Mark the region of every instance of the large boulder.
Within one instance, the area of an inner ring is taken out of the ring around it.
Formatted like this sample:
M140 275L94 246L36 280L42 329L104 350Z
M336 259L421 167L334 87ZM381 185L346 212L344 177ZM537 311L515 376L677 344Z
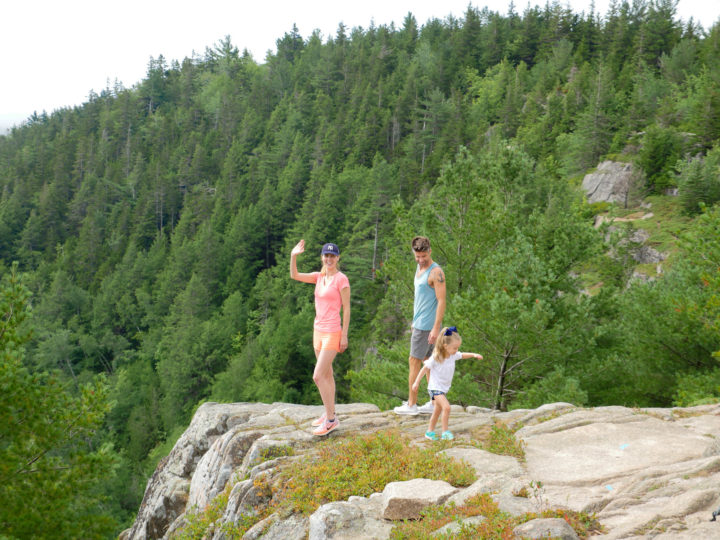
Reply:
M632 164L609 161L604 161L598 165L597 169L583 178L582 187L586 194L589 203L602 202L612 202L619 203L626 207L627 205L637 173L634 172Z
M373 494L370 498L358 497L351 497L346 501L329 503L322 506L310 516L308 540L381 540L389 538L393 523L382 518L383 496L379 494Z
M442 504L458 490L446 482L437 480L415 479L410 481L398 482L392 482L387 484L383 492L384 499L383 504L382 517L386 519L397 520L416 519L420 517L420 512L429 506Z

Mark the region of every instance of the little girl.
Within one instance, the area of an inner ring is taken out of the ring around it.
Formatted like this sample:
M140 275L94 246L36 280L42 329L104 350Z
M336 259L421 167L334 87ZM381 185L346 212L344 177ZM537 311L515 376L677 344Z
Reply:
M439 416L442 414L442 433L440 438L444 440L450 440L454 438L453 434L448 430L448 426L450 411L450 404L445 394L449 391L454 373L456 360L469 358L484 359L480 354L457 352L462 341L455 327L444 327L440 333L435 344L433 355L424 362L424 366L419 373L412 387L413 391L417 392L422 378L428 373L428 392L435 405L433 411L425 437L434 441L439 439L434 430Z

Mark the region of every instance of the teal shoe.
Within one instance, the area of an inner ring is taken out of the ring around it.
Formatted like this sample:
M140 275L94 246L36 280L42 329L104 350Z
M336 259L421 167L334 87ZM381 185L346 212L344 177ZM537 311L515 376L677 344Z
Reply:
M448 431L444 431L442 434L441 439L444 440L453 440L454 438L454 436L452 432Z
M437 434L433 431L426 431L425 436L425 438L433 441L437 441L439 439L438 438Z

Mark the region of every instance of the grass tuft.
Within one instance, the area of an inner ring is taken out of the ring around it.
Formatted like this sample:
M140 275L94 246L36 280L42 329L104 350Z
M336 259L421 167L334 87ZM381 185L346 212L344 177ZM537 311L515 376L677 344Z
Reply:
M517 426L513 429L501 422L497 421L490 427L484 426L476 429L471 432L472 444L486 451L500 455L505 455L514 457L523 463L525 459L524 443L515 437L515 432L523 426Z

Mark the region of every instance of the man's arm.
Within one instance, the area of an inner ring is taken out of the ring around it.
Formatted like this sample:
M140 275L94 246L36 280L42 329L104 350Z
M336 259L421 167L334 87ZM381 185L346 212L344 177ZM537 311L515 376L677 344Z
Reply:
M430 273L428 284L434 288L437 301L437 305L434 325L428 337L428 341L430 344L434 344L442 328L442 323L446 306L446 289L445 276L443 270L438 266Z

